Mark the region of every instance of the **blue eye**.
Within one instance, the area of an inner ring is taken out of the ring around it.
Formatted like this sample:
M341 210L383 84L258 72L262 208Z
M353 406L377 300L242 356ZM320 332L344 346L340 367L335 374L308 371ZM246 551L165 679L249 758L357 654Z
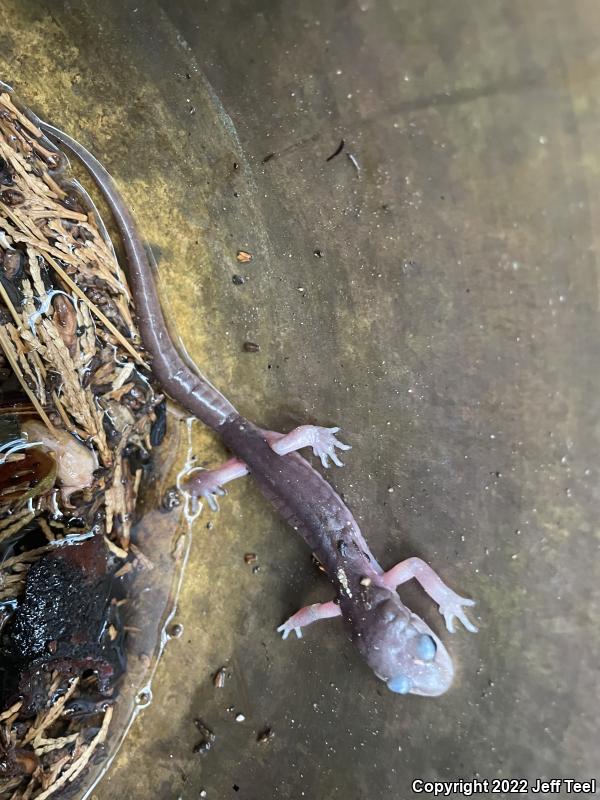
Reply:
M417 643L417 656L424 661L431 661L435 657L437 646L433 638L427 634L421 634Z
M410 690L412 686L412 681L407 676L403 675L399 675L390 679L387 683L388 688L392 691L396 693L403 694L407 694Z

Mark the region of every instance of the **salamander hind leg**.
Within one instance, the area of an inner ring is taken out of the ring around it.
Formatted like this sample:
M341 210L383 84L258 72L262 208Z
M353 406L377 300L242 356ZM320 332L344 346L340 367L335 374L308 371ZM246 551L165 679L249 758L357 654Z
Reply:
M333 427L329 428L310 425L303 425L284 435L267 432L266 437L270 445L275 452L282 455L307 447L311 447L315 456L320 458L322 464L325 468L329 467L329 459L338 466L344 466L336 452L336 448L340 450L350 450L351 446L343 443L336 438L335 434L339 432L340 427Z
M454 619L458 619L468 631L475 633L478 629L466 616L465 607L475 606L475 601L460 596L447 586L430 566L420 558L413 557L401 562L384 574L383 579L384 585L390 589L394 589L411 579L415 578L426 592L438 605L449 632L454 632Z
M319 620L336 617L341 615L340 606L333 601L323 603L319 603L304 607L294 614L283 624L276 629L281 633L284 640L286 640L292 630L296 633L297 638L302 638L302 628Z

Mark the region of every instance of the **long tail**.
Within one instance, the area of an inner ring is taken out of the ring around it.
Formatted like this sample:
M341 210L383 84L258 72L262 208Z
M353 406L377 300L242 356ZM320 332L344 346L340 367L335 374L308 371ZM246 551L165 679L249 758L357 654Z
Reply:
M67 147L81 162L93 178L110 208L122 239L128 263L128 277L134 298L139 327L144 345L152 358L152 371L168 395L192 414L214 429L218 429L228 418L237 413L234 407L206 378L189 367L183 359L173 342L166 324L160 303L152 267L139 234L134 220L109 173L91 153L69 135L38 119L37 124L50 138Z

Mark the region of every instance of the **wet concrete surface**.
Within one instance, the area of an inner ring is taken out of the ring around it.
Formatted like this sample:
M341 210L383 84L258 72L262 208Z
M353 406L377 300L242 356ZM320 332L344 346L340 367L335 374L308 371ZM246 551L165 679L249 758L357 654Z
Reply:
M598 221L600 189L598 73L600 12L596 3L518 0L483 4L361 0L357 2L88 2L0 0L0 74L41 115L63 127L92 149L117 178L155 252L168 310L190 354L248 417L281 431L305 421L340 425L353 450L330 478L355 513L374 552L386 567L411 554L425 558L453 588L476 599L480 634L442 634L459 666L455 686L439 700L392 696L362 663L338 620L315 625L301 641L280 642L274 628L299 606L332 596L302 541L289 531L246 478L232 486L217 517L206 512L196 526L178 617L185 633L167 647L154 683L154 704L139 717L96 798L229 798L410 798L412 779L589 778L600 773L597 741L600 578L598 563L599 397ZM217 441L197 426L193 443L201 465L214 465L225 456ZM441 632L435 607L412 585L401 596ZM206 755L192 752L200 737L193 720L201 717L217 736ZM224 664L231 674L223 689L214 688L211 675ZM255 255L246 266L235 261L239 248ZM274 738L259 744L256 736L269 726ZM260 353L243 352L245 340L260 344ZM259 572L243 561L256 552Z

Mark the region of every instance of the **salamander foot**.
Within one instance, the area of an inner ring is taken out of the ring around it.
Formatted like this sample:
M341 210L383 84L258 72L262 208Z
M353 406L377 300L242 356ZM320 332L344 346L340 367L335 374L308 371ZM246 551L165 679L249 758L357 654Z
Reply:
M341 611L339 605L333 601L329 601L325 603L317 603L302 608L288 619L285 623L278 627L277 631L281 633L284 640L288 637L292 630L296 633L297 638L302 638L302 628L318 620L336 617L340 615Z
M320 458L323 467L329 468L329 457L333 463L340 467L344 466L336 452L336 448L343 451L350 450L351 446L343 443L336 438L335 434L341 431L339 427L326 428L322 427L314 426L311 432L313 438L312 445L313 453Z
M292 617L288 621L277 628L277 632L282 633L282 639L286 640L293 629L298 639L302 638L302 631L300 626L295 626L292 622Z
M226 490L219 485L218 476L219 470L204 470L199 468L191 471L185 478L185 489L195 498L203 498L208 504L212 511L217 512L219 508L217 496L223 496L227 494Z
M478 628L471 622L467 616L463 607L471 607L475 605L475 601L461 597L449 589L449 596L447 600L440 603L439 610L445 621L447 630L451 633L455 632L454 622L455 618L459 620L468 631L474 633L478 632Z
M343 466L336 453L336 447L340 450L350 450L351 446L340 442L334 435L340 431L339 427L328 428L310 425L303 425L284 435L278 434L273 432L265 431L265 435L273 450L281 456L301 449L305 447L311 447L314 454L320 458L323 467L329 468L329 458L338 466Z

